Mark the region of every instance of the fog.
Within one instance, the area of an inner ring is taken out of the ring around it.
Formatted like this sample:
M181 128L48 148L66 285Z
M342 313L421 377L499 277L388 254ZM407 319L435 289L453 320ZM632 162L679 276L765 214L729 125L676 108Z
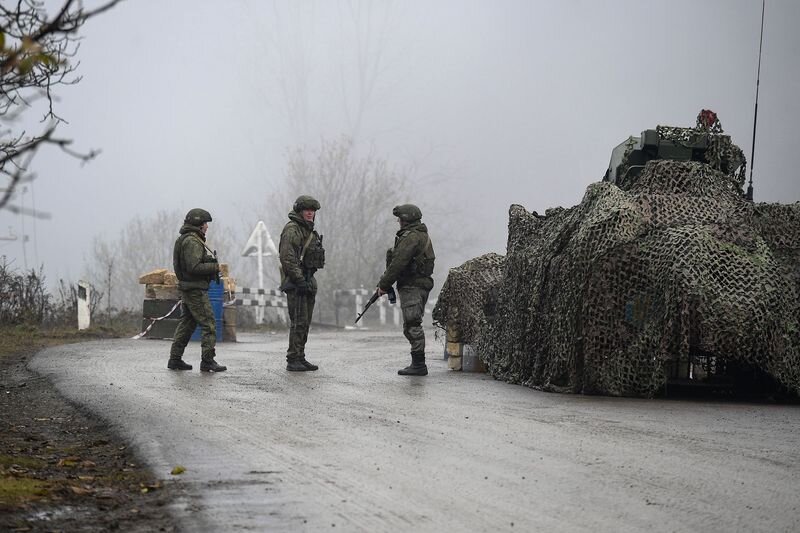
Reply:
M86 24L79 54L81 83L58 89L57 113L69 122L59 128L59 136L75 139L74 149L102 149L100 156L84 165L54 149L41 150L32 165L38 177L14 202L52 214L49 221L0 212L0 236L28 234L29 242L0 240L0 252L20 268L44 265L47 278L75 280L83 274L94 236L112 238L135 215L147 218L160 210L207 208L217 223L250 228L272 208L287 212L290 205L271 206L270 197L284 179L287 149L345 135L352 136L360 150L374 150L393 165L410 170L414 185L407 201L426 206L424 220L438 241L468 237L468 243L443 258L436 268L452 267L482 252L505 252L508 206L516 202L533 211L578 204L588 184L603 177L612 148L631 135L659 125L692 126L702 107L717 112L725 130L750 158L761 8L758 0L682 1L436 1L370 2L140 0L126 2ZM766 6L754 180L756 201L800 202L796 157L800 86L800 2L769 0ZM322 207L320 224L323 234L325 219L338 216ZM437 223L448 220L448 231L437 231Z

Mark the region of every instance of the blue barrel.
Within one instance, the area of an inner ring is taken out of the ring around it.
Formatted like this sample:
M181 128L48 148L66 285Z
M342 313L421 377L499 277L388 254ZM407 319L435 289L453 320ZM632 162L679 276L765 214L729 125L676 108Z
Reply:
M215 320L215 327L217 342L221 342L223 333L223 305L224 289L223 284L216 281L211 281L209 288L208 293ZM201 330L198 325L191 337L191 341L201 341Z

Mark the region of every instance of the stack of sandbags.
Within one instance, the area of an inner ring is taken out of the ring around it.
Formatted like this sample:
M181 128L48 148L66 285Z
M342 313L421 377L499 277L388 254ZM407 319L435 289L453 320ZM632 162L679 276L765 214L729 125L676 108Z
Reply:
M448 368L452 370L461 370L465 372L486 372L486 367L479 357L472 344L465 342L463 335L458 326L458 321L447 322L446 331L445 356L448 362Z
M223 287L223 336L222 340L226 342L236 342L237 314L237 308L234 304L236 289L236 282L234 278L230 277L229 266L221 262L220 267L220 274Z

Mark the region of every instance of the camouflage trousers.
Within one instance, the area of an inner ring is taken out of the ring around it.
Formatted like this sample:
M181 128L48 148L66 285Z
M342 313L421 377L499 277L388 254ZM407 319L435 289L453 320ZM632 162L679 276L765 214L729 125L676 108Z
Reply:
M404 287L397 290L401 305L403 320L403 332L411 346L411 354L425 354L425 336L422 326L422 322L425 307L428 298L429 290L416 287Z
M208 362L213 361L215 356L216 330L215 319L207 291L199 289L181 291L182 304L181 308L182 316L175 333L174 340L170 352L170 359L181 359L192 334L199 324L201 331L201 360Z
M315 294L309 292L303 295L297 295L294 290L286 292L287 296L288 311L290 320L289 343L286 357L287 361L299 360L305 358L305 347L315 304Z

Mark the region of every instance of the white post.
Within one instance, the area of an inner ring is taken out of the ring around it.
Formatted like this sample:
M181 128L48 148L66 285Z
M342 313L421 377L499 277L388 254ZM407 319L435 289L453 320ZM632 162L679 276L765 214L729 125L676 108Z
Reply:
M84 330L90 327L90 308L89 304L90 300L90 293L91 289L88 283L83 281L78 282L77 300L78 330Z
M386 324L386 302L389 300L385 300L381 297L378 301L379 307L379 321L382 326Z
M260 234L257 240L257 258L258 280L258 285L259 289L264 289L263 280L263 239ZM262 306L256 306L256 323L261 325L264 321L265 312Z
M361 297L360 291L357 290L355 296L355 302L356 312L355 310L356 316L361 312L361 311L363 304L362 295ZM355 325L359 328L363 327L363 323L360 323Z

